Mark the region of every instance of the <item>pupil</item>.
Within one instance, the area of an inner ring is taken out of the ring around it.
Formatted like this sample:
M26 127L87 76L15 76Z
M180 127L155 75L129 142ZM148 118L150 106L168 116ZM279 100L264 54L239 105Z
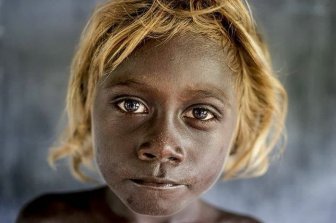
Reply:
M199 119L203 119L207 117L208 111L206 109L202 108L197 108L193 109L193 114L195 118Z
M126 110L131 111L135 111L139 108L140 104L139 102L133 100L127 99L129 100L125 100L124 106Z

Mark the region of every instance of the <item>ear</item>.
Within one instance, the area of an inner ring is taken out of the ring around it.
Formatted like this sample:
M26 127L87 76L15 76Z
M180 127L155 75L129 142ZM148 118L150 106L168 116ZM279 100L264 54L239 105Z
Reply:
M230 149L229 156L234 156L237 152L237 148L236 141L234 138L234 142Z
M222 175L222 179L225 180L231 179L232 177L229 172L230 172L230 171L235 164L237 160L237 158L234 153L231 156L231 152L230 154L226 159L225 163L223 167Z
M238 146L237 139L240 127L239 129L240 124L239 126L240 121L240 117L239 116L236 122L235 127L231 140L229 153L229 157L234 156L237 152Z

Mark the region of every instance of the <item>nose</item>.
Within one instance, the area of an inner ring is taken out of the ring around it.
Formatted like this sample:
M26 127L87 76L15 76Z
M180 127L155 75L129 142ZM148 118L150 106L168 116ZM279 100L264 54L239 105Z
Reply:
M170 162L175 164L179 164L180 163L184 160L184 156L181 149L179 148L180 147L174 148L170 145L165 144L165 145L158 146L160 145L155 145L148 143L146 143L141 146L143 147L139 149L137 153L140 160L149 161L158 161L162 163L166 162Z
M177 130L174 126L161 123L162 124L155 125L158 127L152 126L150 130L148 135L140 145L137 150L137 155L140 160L147 161L157 161L163 163L165 162L175 164L180 164L185 158L185 152L182 146L181 138L183 138L179 135Z

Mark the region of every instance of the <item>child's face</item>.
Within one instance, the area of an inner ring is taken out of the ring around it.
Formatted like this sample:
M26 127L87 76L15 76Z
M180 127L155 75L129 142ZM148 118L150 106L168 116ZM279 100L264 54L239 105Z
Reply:
M101 81L97 86L93 107L92 118L93 139L97 162L103 177L110 188L121 200L124 204L137 213L152 215L170 215L180 210L210 188L220 176L233 139L237 121L237 98L233 83L233 75L225 64L226 55L219 45L212 43L205 45L211 41L202 37L186 41L185 38L176 37L166 43L159 45L157 41L149 41L144 46L137 50L114 71L105 82ZM169 183L159 181L174 181L173 185Z

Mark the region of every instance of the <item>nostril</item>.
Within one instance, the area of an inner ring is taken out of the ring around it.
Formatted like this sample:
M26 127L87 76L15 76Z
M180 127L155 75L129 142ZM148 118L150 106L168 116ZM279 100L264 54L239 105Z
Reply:
M155 155L154 155L150 153L144 153L143 155L148 158L152 159L155 158Z
M178 158L174 157L170 157L168 158L170 161L174 161L174 162L178 161Z

